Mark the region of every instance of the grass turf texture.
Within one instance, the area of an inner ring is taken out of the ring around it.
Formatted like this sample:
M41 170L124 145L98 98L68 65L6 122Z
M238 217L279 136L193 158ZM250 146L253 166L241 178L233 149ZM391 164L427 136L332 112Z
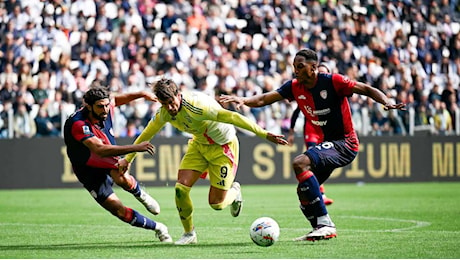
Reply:
M372 184L359 185L347 184L326 184L327 195L336 201L327 208L338 229L338 237L327 241L307 242L295 242L291 239L311 231L299 208L294 185L264 185L256 186L242 185L244 204L242 214L236 218L231 217L228 208L221 212L212 210L207 203L208 186L197 186L192 189L191 195L195 205L194 213L198 244L187 246L178 246L160 243L152 231L135 228L123 223L98 206L84 189L24 190L0 190L0 258L160 258L164 259L199 258L271 258L304 258L460 258L459 238L460 232L460 182L446 183ZM126 205L136 209L143 214L166 224L175 241L181 236L182 229L174 204L174 187L147 187L148 191L161 203L162 210L159 216L152 216L129 194L119 189L115 191ZM281 229L280 240L274 245L265 249L256 245L249 239L249 227L253 220L262 216L273 217L279 224Z

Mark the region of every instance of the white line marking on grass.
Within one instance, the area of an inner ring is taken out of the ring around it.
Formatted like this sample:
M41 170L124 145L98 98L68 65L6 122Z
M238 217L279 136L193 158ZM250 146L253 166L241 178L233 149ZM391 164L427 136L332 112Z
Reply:
M431 224L431 222L422 221L414 220L409 220L393 218L370 217L365 216L336 216L339 217L345 218L362 219L368 220L385 221L397 222L408 223L413 223L414 225L409 227L392 229L382 230L377 230L375 231L384 232L400 232L423 227L432 225Z

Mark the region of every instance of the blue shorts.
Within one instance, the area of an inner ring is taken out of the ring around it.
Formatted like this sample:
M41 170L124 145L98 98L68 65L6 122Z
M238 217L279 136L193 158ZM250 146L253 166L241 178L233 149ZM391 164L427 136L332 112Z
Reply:
M114 193L112 188L113 184L113 180L110 175L111 169L97 168L90 167L86 166L73 166L73 170L76 175L78 179L83 185L90 193L93 198L100 204L104 202L110 195Z
M339 168L345 166L349 164L354 160L357 155L357 151L352 150L347 144L345 140L338 140L334 141L329 141L323 142L317 145L313 146L304 153L306 155L309 157L312 163L311 170L315 175L319 183L321 184L328 179L334 169Z

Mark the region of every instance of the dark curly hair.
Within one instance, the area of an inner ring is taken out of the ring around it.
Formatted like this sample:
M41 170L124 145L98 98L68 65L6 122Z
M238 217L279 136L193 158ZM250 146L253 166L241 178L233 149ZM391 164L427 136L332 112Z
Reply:
M106 87L93 87L90 89L84 94L83 99L85 103L89 105L93 105L96 101L103 99L109 98L110 96L110 94Z

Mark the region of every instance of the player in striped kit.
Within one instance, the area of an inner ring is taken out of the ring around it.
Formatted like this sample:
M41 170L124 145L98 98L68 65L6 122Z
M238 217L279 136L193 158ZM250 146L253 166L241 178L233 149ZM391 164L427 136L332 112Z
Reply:
M308 49L302 49L296 53L293 64L296 77L286 82L277 90L250 97L241 97L225 95L220 98L220 102L235 102L238 109L242 104L251 107L261 107L285 99L296 100L307 121L306 132L317 134L319 144L294 158L293 167L298 183L297 192L302 212L313 226L313 230L305 235L294 240L300 241L305 240L314 241L336 237L337 233L335 225L329 215L320 191L320 185L327 180L334 169L350 164L357 155L359 143L356 133L353 127L351 112L347 98L354 93L367 96L384 106L384 110L395 109L405 110L405 104L392 104L385 94L379 90L365 83L354 81L341 74L330 74L318 73L318 57L315 51Z
M114 106L119 106L139 98L144 98L151 101L156 101L156 97L149 92L144 91L132 93L121 94L110 99L110 94L106 87L93 87L84 94L84 107L75 112L66 120L64 128L64 138L67 150L67 154L72 164L72 168L78 179L93 197L102 207L121 220L133 226L155 231L157 236L161 242L173 242L165 225L146 217L135 210L124 205L112 188L114 182L132 195L144 205L152 214L156 215L160 213L160 204L141 188L135 178L128 173L120 173L117 166L119 156L132 152L148 152L153 155L155 148L151 143L145 142L135 145L116 145L112 127L112 113Z

